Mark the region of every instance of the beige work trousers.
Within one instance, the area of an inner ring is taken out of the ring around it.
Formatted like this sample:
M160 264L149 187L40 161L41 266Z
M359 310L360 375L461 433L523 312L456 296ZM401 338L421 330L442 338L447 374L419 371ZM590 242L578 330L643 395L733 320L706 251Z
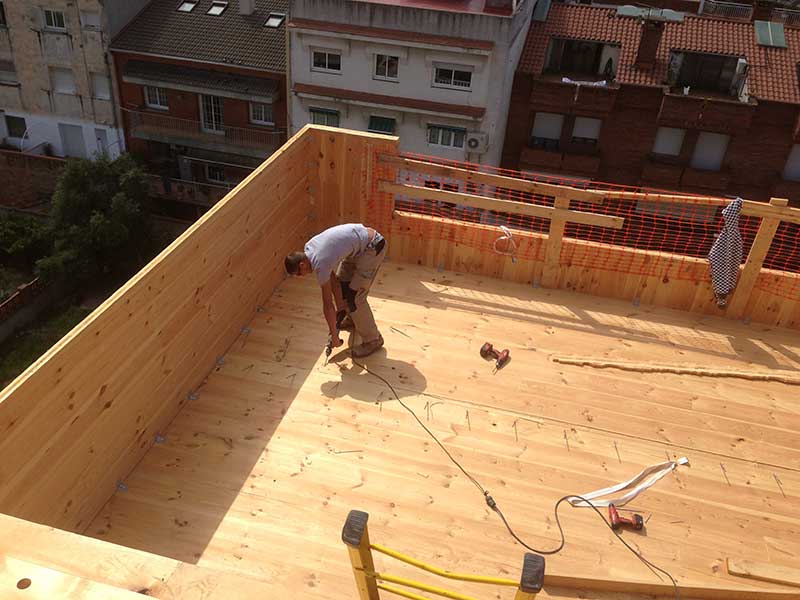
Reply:
M367 299L369 291L385 258L386 249L385 244L380 253L376 253L375 248L369 247L360 256L343 260L337 268L336 275L342 286L342 291L348 311L354 324L356 333L361 337L361 343L371 342L379 338L380 334Z

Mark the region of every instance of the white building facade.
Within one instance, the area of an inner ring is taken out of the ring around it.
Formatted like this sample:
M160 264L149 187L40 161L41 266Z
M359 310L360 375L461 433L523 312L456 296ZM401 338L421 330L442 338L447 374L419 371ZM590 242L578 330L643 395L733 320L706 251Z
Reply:
M525 41L535 0L480 2L384 2L360 0L294 0L289 31L289 116L292 133L308 122L399 135L401 151L499 166L514 74Z
M114 95L117 88L108 53L109 40L146 4L146 0L45 0L41 3L22 0L0 0L0 145L5 148L40 154L91 158L101 152L114 157L124 150L124 140Z

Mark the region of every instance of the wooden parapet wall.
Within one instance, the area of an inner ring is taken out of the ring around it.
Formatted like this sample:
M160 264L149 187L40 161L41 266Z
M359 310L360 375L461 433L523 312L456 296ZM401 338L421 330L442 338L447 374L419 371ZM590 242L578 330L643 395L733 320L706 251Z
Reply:
M577 239L567 236L566 223L586 224L596 228L620 229L624 217L574 209L570 202L589 203L594 206L606 201L668 205L699 203L714 210L730 201L697 196L578 188L471 170L452 165L387 154L376 157L377 165L385 170L374 183L372 218L383 225L390 238L389 257L435 268L480 274L549 288L564 289L647 304L800 329L800 274L763 268L780 223L800 224L800 210L787 207L784 199L773 199L769 204L745 201L740 214L761 219L755 240L740 270L739 282L725 310L718 307L711 281L708 259L691 256ZM489 216L499 214L549 220L549 233L539 233L512 226L516 252L509 252L504 240L498 252L496 242L505 234L498 225L464 221L453 214L456 207ZM492 188L554 197L552 206L469 192L480 184ZM430 177L447 182L443 189L427 186ZM401 168L401 182L392 176ZM451 207L437 214L437 206ZM605 261L587 260L601 255ZM395 198L411 199L396 204Z
M189 398L225 351L239 337L258 306L266 301L284 277L283 257L324 227L357 215L345 214L343 197L364 197L366 144L385 144L390 151L395 143L388 138L327 135L325 131L305 128L0 394L0 512L73 531L82 531Z

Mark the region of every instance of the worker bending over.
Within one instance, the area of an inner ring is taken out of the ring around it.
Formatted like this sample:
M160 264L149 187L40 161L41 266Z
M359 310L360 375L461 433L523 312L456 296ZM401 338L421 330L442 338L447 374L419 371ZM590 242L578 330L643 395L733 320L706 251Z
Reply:
M310 239L306 244L303 252L291 252L285 259L285 267L288 274L303 276L314 272L321 287L323 310L329 329L332 347L339 347L343 343L338 334L339 330L354 330L361 337L361 343L352 349L352 356L361 358L370 355L383 346L384 341L377 327L367 298L370 288L385 257L385 240L380 233L361 224L343 224L328 229Z

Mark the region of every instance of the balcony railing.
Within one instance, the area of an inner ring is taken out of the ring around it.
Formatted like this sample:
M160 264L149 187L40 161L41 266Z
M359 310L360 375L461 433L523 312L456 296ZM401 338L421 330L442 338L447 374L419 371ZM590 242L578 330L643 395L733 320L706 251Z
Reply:
M718 1L719 0L706 0L702 3L701 14L709 16L713 16L731 20L746 21L750 21L753 13L753 6L746 4Z
M796 10L785 8L774 8L772 12L772 17L778 22L782 23L788 27L800 27L800 10Z
M218 131L211 131L204 128L201 122L148 112L127 110L123 110L128 116L130 128L132 135L149 137L153 135L173 136L185 140L195 140L199 142L215 143L244 148L255 149L273 150L280 146L286 139L285 131L274 131L251 128L232 127L223 125Z

